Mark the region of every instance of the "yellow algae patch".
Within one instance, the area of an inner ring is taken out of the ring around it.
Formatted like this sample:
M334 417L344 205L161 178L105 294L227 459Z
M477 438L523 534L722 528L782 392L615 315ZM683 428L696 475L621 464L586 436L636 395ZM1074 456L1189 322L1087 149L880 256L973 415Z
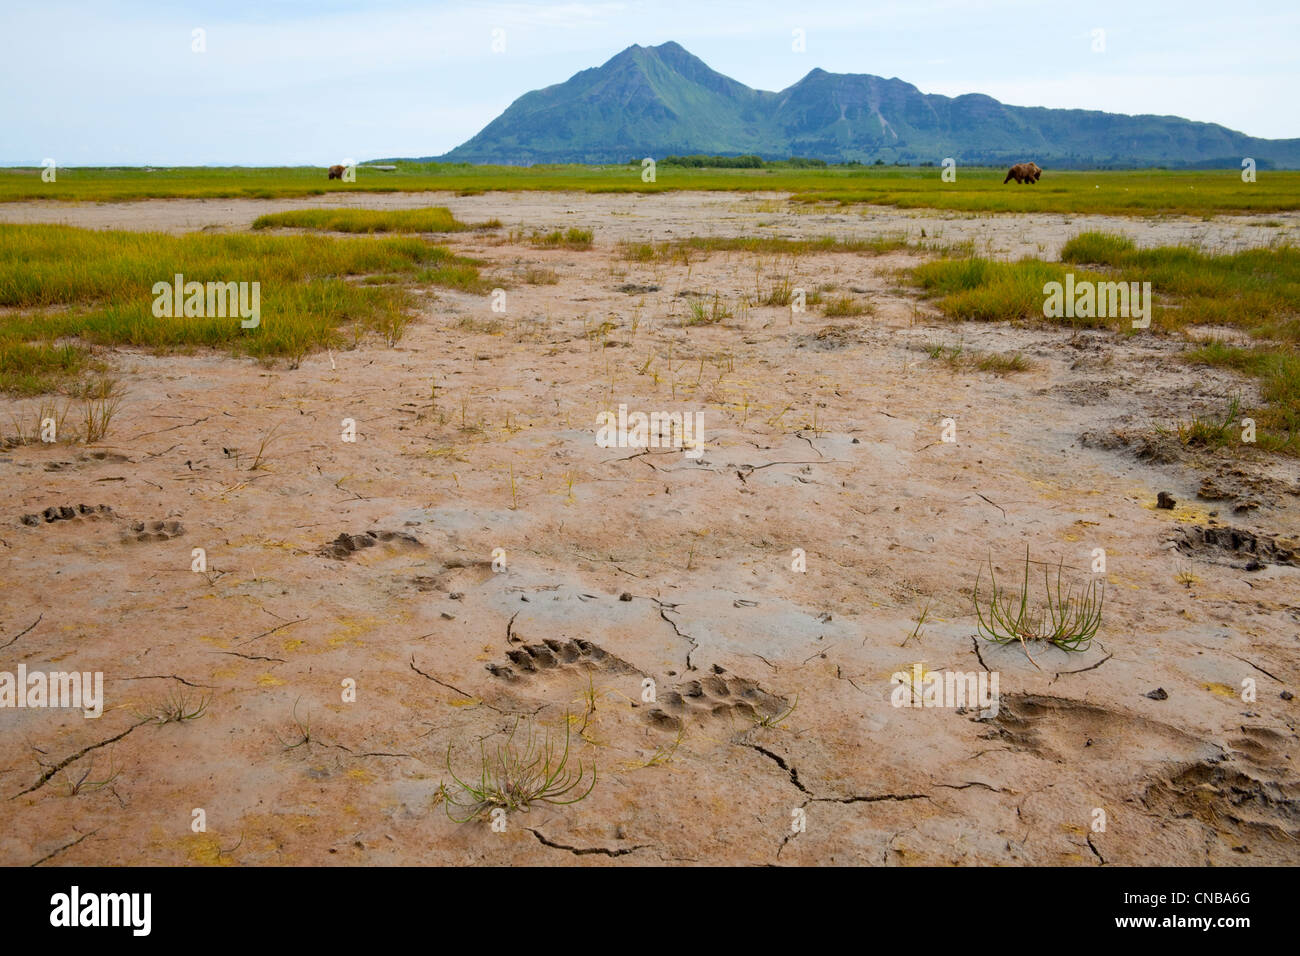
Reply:
M307 642L305 640L297 639L285 639L282 643L283 650L288 651L293 651Z
M205 643L218 648L224 649L229 647L231 642L227 639L209 635L200 635L199 640Z
M1236 699L1238 695L1237 690L1231 686L1222 683L1212 682L1206 682L1201 684L1201 688L1219 696L1231 699Z
M347 771L346 775L350 778L366 784L373 783L375 778L370 772L362 768L354 768Z
M353 641L357 638L373 630L383 622L378 617L367 616L358 618L344 617L339 619L339 623L332 635L327 641L327 645L332 648L338 647ZM356 642L360 647L360 642Z
M223 855L221 849L219 841L212 835L204 833L198 833L189 836L180 841L185 850L188 861L195 864L211 866L227 866L234 865L234 861L231 857Z
M269 673L263 673L256 678L256 683L260 686L268 687L284 685L285 681L276 677Z
M230 668L221 668L213 671L211 675L213 679L230 679L237 676L237 669L232 667Z
M1106 583L1114 587L1122 586L1134 590L1142 590L1143 586L1128 576L1120 574L1112 570L1108 570L1105 576Z

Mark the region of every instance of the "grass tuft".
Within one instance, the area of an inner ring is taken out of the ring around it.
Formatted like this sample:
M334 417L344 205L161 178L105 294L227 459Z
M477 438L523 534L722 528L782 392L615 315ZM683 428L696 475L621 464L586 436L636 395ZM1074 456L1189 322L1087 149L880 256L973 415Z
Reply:
M565 805L575 803L589 795L596 781L596 772L593 765L590 785L576 796L571 796L580 786L585 771L580 763L576 772L568 768L570 733L570 722L566 714L563 750L558 752L548 731L540 743L530 722L523 742L515 742L520 720L516 721L505 740L490 757L484 744L480 742L481 767L477 783L466 783L457 776L451 766L451 745L447 753L447 767L458 789L440 787L448 816L456 822L463 823L499 807L508 811L526 812L532 804L543 803ZM452 810L453 806L465 813L458 817Z

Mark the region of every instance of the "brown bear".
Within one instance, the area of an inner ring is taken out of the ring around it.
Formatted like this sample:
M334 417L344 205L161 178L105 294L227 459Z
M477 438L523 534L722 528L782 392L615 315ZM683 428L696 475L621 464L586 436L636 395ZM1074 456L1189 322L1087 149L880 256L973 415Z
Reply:
M341 165L332 165L328 171L328 179L332 180L337 179L342 179L344 173L345 167Z
M1009 170L1003 184L1005 184L1014 178L1018 184L1031 183L1036 183L1042 174L1042 169L1033 162L1014 164Z

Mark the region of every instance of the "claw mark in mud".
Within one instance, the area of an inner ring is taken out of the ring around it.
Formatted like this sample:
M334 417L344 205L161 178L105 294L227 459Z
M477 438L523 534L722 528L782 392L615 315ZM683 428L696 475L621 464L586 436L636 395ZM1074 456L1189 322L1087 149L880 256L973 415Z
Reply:
M720 665L714 665L709 675L672 685L658 696L656 705L645 717L655 728L671 732L681 731L685 716L704 718L734 718L739 716L755 722L781 713L790 706L785 698L767 692L753 680L729 674ZM593 642L582 639L568 640L545 639L541 642L511 648L505 653L509 663L488 663L485 668L495 677L514 683L549 674L560 675L597 673L646 677L646 672Z
M403 532L381 531L368 531L361 534L340 533L338 537L321 548L319 552L322 556L336 560L345 560L355 553L375 546L380 543L394 542L398 544L418 548L423 546L415 536Z
M1068 763L1075 759L1120 760L1152 766L1221 756L1221 748L1177 728L1139 715L1124 713L1086 702L1044 695L1017 694L1001 696L998 716L989 722L993 727L985 737L1002 737L1016 748L1059 763Z
M1174 539L1177 550L1184 554L1209 560L1232 564L1234 558L1246 562L1241 566L1248 570L1257 570L1266 564L1300 566L1300 548L1295 543L1279 539L1275 536L1227 526L1215 527L1190 526L1177 528Z
M1173 774L1150 783L1139 798L1145 808L1164 819L1183 819L1197 822L1205 830L1207 854L1211 848L1221 851L1237 842L1249 844L1255 862L1262 865L1283 865L1294 862L1295 846L1300 840L1300 784L1292 778L1283 779L1282 752L1260 763L1249 751L1244 753L1247 763L1256 764L1255 770L1247 770L1228 760L1203 760L1185 764ZM1210 862L1230 862L1226 856Z
M582 639L564 641L545 639L540 643L524 645L507 651L506 655L511 664L505 665L490 663L486 667L492 675L510 681L518 680L522 676L555 669L570 669L599 670L616 674L635 674L644 676L642 671L616 655L609 653L593 642Z
M83 503L76 506L52 506L39 513L23 515L20 519L21 523L28 526L37 526L62 521L88 519L97 521L104 517L111 518L117 518L110 506L104 505L89 506Z
M39 513L23 515L20 520L23 525L34 527L68 521L79 523L83 521L96 521L107 519L120 521L124 519L109 506L103 504L92 506L83 503L75 506L52 506ZM141 541L163 541L179 536L185 532L180 522L175 520L132 521L122 535L122 542Z
M687 714L720 718L732 718L739 716L755 722L781 714L789 705L785 699L767 692L752 680L729 674L718 665L714 665L712 674L680 683L658 697L661 706L650 713L649 717L656 725L668 730L678 730L681 726L680 718Z
M179 521L171 520L160 521L156 520L147 522L136 521L131 524L128 531L121 537L124 542L136 541L140 542L169 540L184 534L184 529Z
M537 830L532 828L525 828L543 845L548 847L566 851L578 856L597 854L612 857L617 857L630 854L640 849L651 848L651 844L644 844L621 848L591 847L575 847L562 844L552 841Z

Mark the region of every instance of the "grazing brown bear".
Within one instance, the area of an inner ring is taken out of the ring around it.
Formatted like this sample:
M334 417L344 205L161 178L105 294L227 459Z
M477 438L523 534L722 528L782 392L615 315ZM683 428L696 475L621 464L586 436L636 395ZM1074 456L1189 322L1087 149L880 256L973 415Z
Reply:
M342 179L344 173L345 167L341 165L332 165L328 171L328 179L332 180L337 179Z
M1014 164L1009 170L1003 184L1005 184L1014 178L1018 184L1031 183L1036 183L1042 174L1042 169L1033 162Z

